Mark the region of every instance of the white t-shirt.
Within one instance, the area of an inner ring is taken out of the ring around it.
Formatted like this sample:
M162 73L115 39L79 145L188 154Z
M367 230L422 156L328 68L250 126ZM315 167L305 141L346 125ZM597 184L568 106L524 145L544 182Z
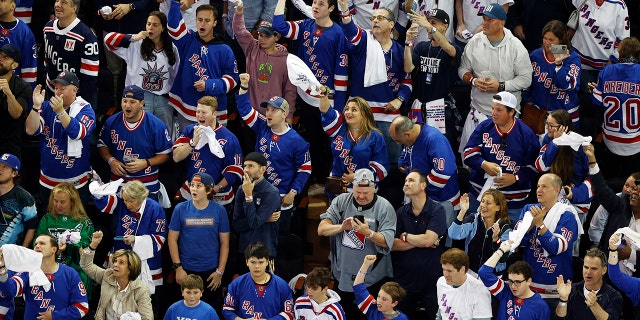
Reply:
M456 288L447 284L443 276L438 279L437 284L437 291L439 307L439 311L442 319L448 319L469 320L476 318L492 318L491 300L491 296L489 291L480 280L475 278L468 274L466 281L460 286Z

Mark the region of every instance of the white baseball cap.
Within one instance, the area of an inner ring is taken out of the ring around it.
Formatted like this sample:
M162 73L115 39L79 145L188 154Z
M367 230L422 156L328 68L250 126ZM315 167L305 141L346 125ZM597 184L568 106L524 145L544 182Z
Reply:
M520 112L517 108L517 98L511 93L506 91L502 91L493 96L493 102L500 104L506 107L514 109L516 113L520 114Z

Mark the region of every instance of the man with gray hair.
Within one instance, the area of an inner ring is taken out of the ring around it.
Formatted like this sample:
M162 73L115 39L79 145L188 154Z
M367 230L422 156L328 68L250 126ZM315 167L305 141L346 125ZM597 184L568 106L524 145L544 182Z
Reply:
M320 216L322 220L318 227L318 236L329 236L332 250L331 260L332 264L332 272L337 282L335 287L344 302L342 305L348 318L356 318L360 312L354 303L353 281L358 273L362 261L366 255L377 255L378 259L366 276L366 284L370 292L378 292L380 287L392 276L392 267L389 253L393 245L397 219L393 206L385 199L376 194L375 178L373 172L365 167L354 172L353 191L339 195L333 201L325 213Z
M538 292L546 299L557 299L549 305L553 309L558 298L557 283L557 277L562 275L568 279L573 279L573 273L572 252L573 244L583 232L582 226L576 211L572 205L557 200L562 188L562 181L560 177L552 173L548 173L541 176L538 182L536 191L538 203L525 205L521 211L520 218L513 233L524 234L519 243L524 249L524 259L534 270L531 287L534 291Z

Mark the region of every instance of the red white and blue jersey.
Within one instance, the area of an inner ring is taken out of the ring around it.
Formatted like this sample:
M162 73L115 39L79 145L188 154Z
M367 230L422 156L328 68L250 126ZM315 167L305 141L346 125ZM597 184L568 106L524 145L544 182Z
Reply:
M250 105L248 94L241 94L236 96L238 110L245 123L256 133L256 140L255 151L263 154L267 161L267 167L265 176L268 181L278 189L280 194L284 195L294 190L299 194L309 178L311 171L311 158L309 152L309 143L304 140L296 131L290 128L280 133L273 132L267 124L266 118Z
M604 106L603 139L607 148L617 155L626 156L637 154L640 149L640 111L638 106L640 102L640 64L613 64L605 67L598 75L598 82L592 93L597 105Z
M39 317L39 313L50 311L53 319L80 319L85 316L89 309L87 294L85 287L76 270L60 263L59 262L57 271L52 274L46 274L51 284L50 290L46 292L42 286L30 286L28 273L17 273L5 282L0 282L0 290L9 296L16 297L24 295L25 304L24 319L35 319Z
M621 40L630 36L630 29L628 11L626 4L623 0L586 0L572 0L573 5L578 8L579 14L578 27L571 41L573 47L580 56L584 69L591 70L600 70L607 64L611 56L618 57L617 49ZM596 3L601 2L600 6Z
M77 97L68 110L75 108L82 108L75 117L70 117L70 122L67 128L63 127L56 113L50 105L50 101L46 101L42 104L40 116L40 124L34 135L40 134L40 154L41 158L40 165L40 185L50 189L62 182L70 182L77 188L82 187L89 181L88 177L91 172L90 159L91 159L90 136L95 127L95 114L90 104L81 97ZM80 157L72 157L68 155L68 139L82 141L82 152Z
M531 87L528 89L531 96L531 100L536 107L542 110L546 109L550 112L556 110L563 109L569 112L575 129L579 122L579 115L578 111L579 107L578 93L579 89L581 64L578 54L574 51L570 51L570 56L564 59L561 67L556 68L554 56L547 57L543 49L539 47L530 54L533 71Z
M233 320L237 317L244 319L250 319L293 320L293 302L291 290L286 282L276 275L271 274L271 278L265 285L259 285L254 282L249 272L240 276L231 282L228 287L228 292L224 301L222 314L225 320Z
M387 81L383 83L378 84L368 87L364 87L365 71L367 67L367 41L377 41L373 37L369 38L370 33L365 32L362 28L358 27L353 21L342 26L346 37L349 43L348 48L350 56L351 71L350 96L359 96L366 100L370 106L374 115L375 121L381 121L390 122L400 114L400 109L390 112L385 110L386 105L397 97L402 97L404 101L409 101L411 94L412 87L411 74L404 71L404 47L392 39L392 45L388 52L384 53L385 65L387 72Z
M206 43L201 40L196 31L188 29L182 18L180 10L180 3L175 1L165 1L160 4L160 10L168 16L168 31L179 52L181 66L177 74L170 92L169 104L188 120L195 121L197 103L198 99L206 95L215 96L218 102L218 111L219 122L224 125L227 121L227 99L226 94L232 90L238 83L238 70L236 60L232 50L221 38L217 37ZM204 91L199 93L194 86L194 82L204 80L206 87Z
M563 212L554 230L548 230L543 235L539 235L536 227L532 228L525 235L521 242L520 246L524 246L524 256L523 260L529 264L533 270L532 285L531 283L532 290L544 293L556 289L557 276L563 275L565 279L573 279L573 261L572 263L573 243L579 238L577 221L572 211L567 210ZM516 231L525 214L529 210L531 206L542 206L539 204L528 204L523 207L518 221L515 227Z
M579 213L586 214L589 210L594 193L589 175L588 159L581 145L576 153L574 153L573 172L571 187L573 196L570 203L576 207ZM549 136L545 135L538 157L535 163L535 167L540 173L544 173L550 171L552 162L553 162L558 152L560 147L553 143Z
M496 318L498 320L550 320L551 316L548 304L543 299L539 293L535 292L533 296L524 299L518 298L514 295L505 281L496 277L493 272L493 268L483 265L479 269L478 274L484 285L488 288L492 295L496 297L500 301Z
M523 207L530 191L533 179L538 173L534 165L540 149L538 137L519 119L515 118L512 126L507 132L506 142L491 118L479 124L471 135L464 151L463 158L464 164L471 168L470 180L475 196L479 194L486 180L484 176L485 172L481 167L483 161L499 164L503 173L518 175L519 180L510 186L499 189L507 199L509 209L519 209Z
M32 14L33 0L20 0L15 9L14 14L15 17L20 19L21 20L25 23L30 24L32 19Z
M17 74L34 88L35 88L37 75L37 48L34 36L28 25L23 20L17 19L14 27L10 29L4 29L0 30L0 47L6 44L11 44L20 49L21 55L21 60L19 64L19 68L15 69L14 74Z
M58 28L58 19L50 21L44 26L45 55L44 60L46 71L46 83L48 88L52 93L54 90L54 86L51 81L55 79L61 71L70 71L77 75L79 79L79 88L78 95L81 96L90 103L95 105L97 102L97 80L99 69L99 62L98 41L96 36L91 29L77 18L71 24L63 29Z
M186 176L190 179L195 173L204 172L209 173L218 185L221 180L226 179L227 186L214 195L214 201L221 205L224 205L232 202L234 197L233 186L242 179L243 174L243 170L242 166L243 162L242 150L239 142L236 136L225 127L219 125L214 130L217 139L224 153L224 158L219 158L211 152L208 145L206 145L200 149L194 149L187 158L187 169ZM192 138L196 124L188 126L184 129L181 135L173 144L174 149L178 147L189 143ZM184 199L190 200L191 196L187 180L179 189Z
M403 150L399 158L398 163L399 167L407 167L418 170L426 175L428 182L427 193L428 197L436 201L450 201L454 207L458 205L460 195L458 181L456 159L450 144L447 139L439 130L425 124L423 124L419 135L412 146L404 146ZM417 154L412 154L415 149ZM411 170L407 170L407 175L410 171Z
M344 116L331 107L326 113L321 114L323 127L325 131L331 138L331 148L333 156L333 163L331 171L331 175L341 177L349 169L354 172L358 169L363 168L368 168L374 173L378 181L384 179L388 173L390 165L386 146L384 138L380 132L376 130L372 130L368 135L363 135L357 142L344 120Z
M166 239L167 232L166 215L164 210L159 203L152 199L146 198L144 204L141 208L141 212L131 212L126 206L121 196L111 195L98 198L93 198L97 209L102 212L117 216L117 223L115 236L120 237L129 235L138 236L147 236L151 238L153 245L154 256L146 260L148 264L153 281L156 286L162 285L163 281L161 251ZM111 254L120 249L125 249L132 250L132 246L126 244L121 240L114 240L114 244L110 251Z
M103 147L107 147L113 156L120 162L125 163L124 157L135 159L148 159L160 154L170 154L172 145L171 139L166 126L161 120L152 114L142 110L142 117L134 127L130 127L125 119L123 112L119 112L107 119L101 131L98 143L98 148ZM132 180L138 180L144 184L150 192L154 193L159 190L158 172L159 166L155 165L143 169L137 172L129 173L123 177L118 176L111 171L111 180L114 181L123 178L125 182Z
M353 290L358 308L367 318L367 320L386 320L388 319L383 313L379 311L377 307L375 298L370 294L364 282L353 286ZM398 310L395 310L399 313L393 320L408 320L408 317L403 313Z
M273 28L285 37L292 40L299 40L300 43L297 56L306 63L320 83L335 91L332 106L341 112L346 104L348 80L348 56L346 40L341 27L334 22L330 28L320 29L313 19L308 19L296 21L285 21L283 14L273 16ZM319 106L318 98L298 89L299 96L307 103L314 106Z

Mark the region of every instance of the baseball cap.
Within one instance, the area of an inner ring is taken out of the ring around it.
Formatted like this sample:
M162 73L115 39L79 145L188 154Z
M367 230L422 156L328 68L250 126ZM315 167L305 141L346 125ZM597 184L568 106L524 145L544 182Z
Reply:
M511 93L506 91L502 91L493 96L493 102L503 105L506 107L514 109L518 114L520 113L518 109L517 108L517 98Z
M491 3L485 7L483 11L477 14L478 16L482 16L482 15L506 21L507 17L506 13L501 5L497 3Z
M435 8L437 9L428 10L426 17L429 18L435 19L440 21L445 24L449 24L449 16L444 10Z
M257 30L258 32L268 36L272 36L278 33L274 28L273 28L271 23L265 21L259 26Z
M375 186L375 183L374 176L371 170L364 168L362 168L357 170L354 174L353 186L356 187L368 187Z
M200 172L194 174L191 181L196 182L200 182L206 186L208 186L213 187L215 184L213 179L212 176L204 172Z
M144 100L144 91L139 87L135 85L128 85L123 91L123 98L132 98L140 101Z
M70 84L79 87L79 80L77 76L72 72L68 71L64 71L60 72L56 79L53 80L52 83L59 83L65 86L70 85Z
M9 57L10 57L16 62L20 63L21 59L21 54L19 48L11 44L4 44L0 49L3 53Z
M18 171L20 170L21 164L19 160L15 155L7 153L6 153L1 156L0 157L0 162L5 164L13 169L13 170Z
M283 98L278 96L274 96L268 101L263 102L259 105L263 108L265 108L269 105L270 105L275 108L283 110L284 112L288 114L289 112L289 105L287 101Z
M245 162L247 161L251 161L255 162L261 166L265 166L267 165L267 161L265 157L260 153L256 152L252 152L246 155L245 158Z

